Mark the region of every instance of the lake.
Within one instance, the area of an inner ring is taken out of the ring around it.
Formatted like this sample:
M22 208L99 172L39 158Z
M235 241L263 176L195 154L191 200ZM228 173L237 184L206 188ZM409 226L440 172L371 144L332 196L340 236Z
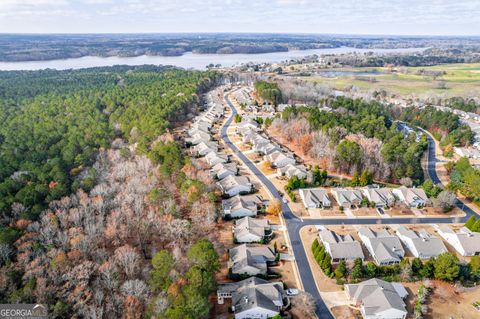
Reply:
M339 47L341 48L302 50L294 50L286 52L280 52L257 54L196 54L189 52L181 56L168 57L162 56L148 56L144 55L135 57L103 57L87 56L79 58L61 59L57 60L41 61L9 62L0 62L0 70L8 71L15 70L36 70L49 68L57 70L119 65L142 65L146 64L161 65L171 65L188 69L193 69L204 70L208 64L220 64L225 67L230 67L250 62L259 63L269 63L280 62L292 59L296 59L315 54L319 55L324 54L337 54L355 52L363 53L367 52L382 53L393 53L416 52L424 50L424 48L394 49L362 49L346 47Z

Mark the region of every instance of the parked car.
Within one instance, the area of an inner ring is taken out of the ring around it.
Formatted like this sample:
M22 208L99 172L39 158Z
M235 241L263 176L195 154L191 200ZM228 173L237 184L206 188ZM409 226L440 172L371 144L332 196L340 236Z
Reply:
M289 296L294 296L299 294L299 290L294 288L289 288L286 290L286 294Z

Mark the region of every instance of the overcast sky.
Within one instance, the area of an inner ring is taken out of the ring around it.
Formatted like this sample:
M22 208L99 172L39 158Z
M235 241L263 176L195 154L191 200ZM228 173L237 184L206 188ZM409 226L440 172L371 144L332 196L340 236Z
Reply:
M266 32L289 33L387 34L406 35L480 35L480 0L0 0L0 33L82 33L201 32Z

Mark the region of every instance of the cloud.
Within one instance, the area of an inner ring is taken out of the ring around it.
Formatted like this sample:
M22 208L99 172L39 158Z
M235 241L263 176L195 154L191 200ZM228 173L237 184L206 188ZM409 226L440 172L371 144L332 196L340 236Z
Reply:
M476 0L409 0L395 1L373 0L214 0L26 0L0 0L0 30L7 32L84 32L92 30L96 32L160 32L191 31L284 32L341 33L422 33L451 32L461 30L465 33L477 32L480 21L480 1ZM92 25L92 21L97 21L97 25Z

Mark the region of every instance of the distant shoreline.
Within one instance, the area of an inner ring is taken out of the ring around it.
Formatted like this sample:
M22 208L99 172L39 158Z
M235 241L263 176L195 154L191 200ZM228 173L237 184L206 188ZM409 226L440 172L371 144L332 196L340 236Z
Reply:
M314 49L300 50L292 50L279 52L257 53L217 54L201 53L203 54L189 52L176 56L142 55L129 57L117 56L104 57L94 56L89 56L61 59L0 62L0 71L9 71L55 69L59 70L120 65L142 65L146 64L159 65L170 65L190 69L204 70L208 64L219 64L224 67L230 67L251 62L256 63L273 63L293 59L300 59L306 56L328 54L339 54L356 52L363 53L368 52L389 54L390 53L421 52L427 48L391 49L362 49L347 47L339 47L337 48Z

